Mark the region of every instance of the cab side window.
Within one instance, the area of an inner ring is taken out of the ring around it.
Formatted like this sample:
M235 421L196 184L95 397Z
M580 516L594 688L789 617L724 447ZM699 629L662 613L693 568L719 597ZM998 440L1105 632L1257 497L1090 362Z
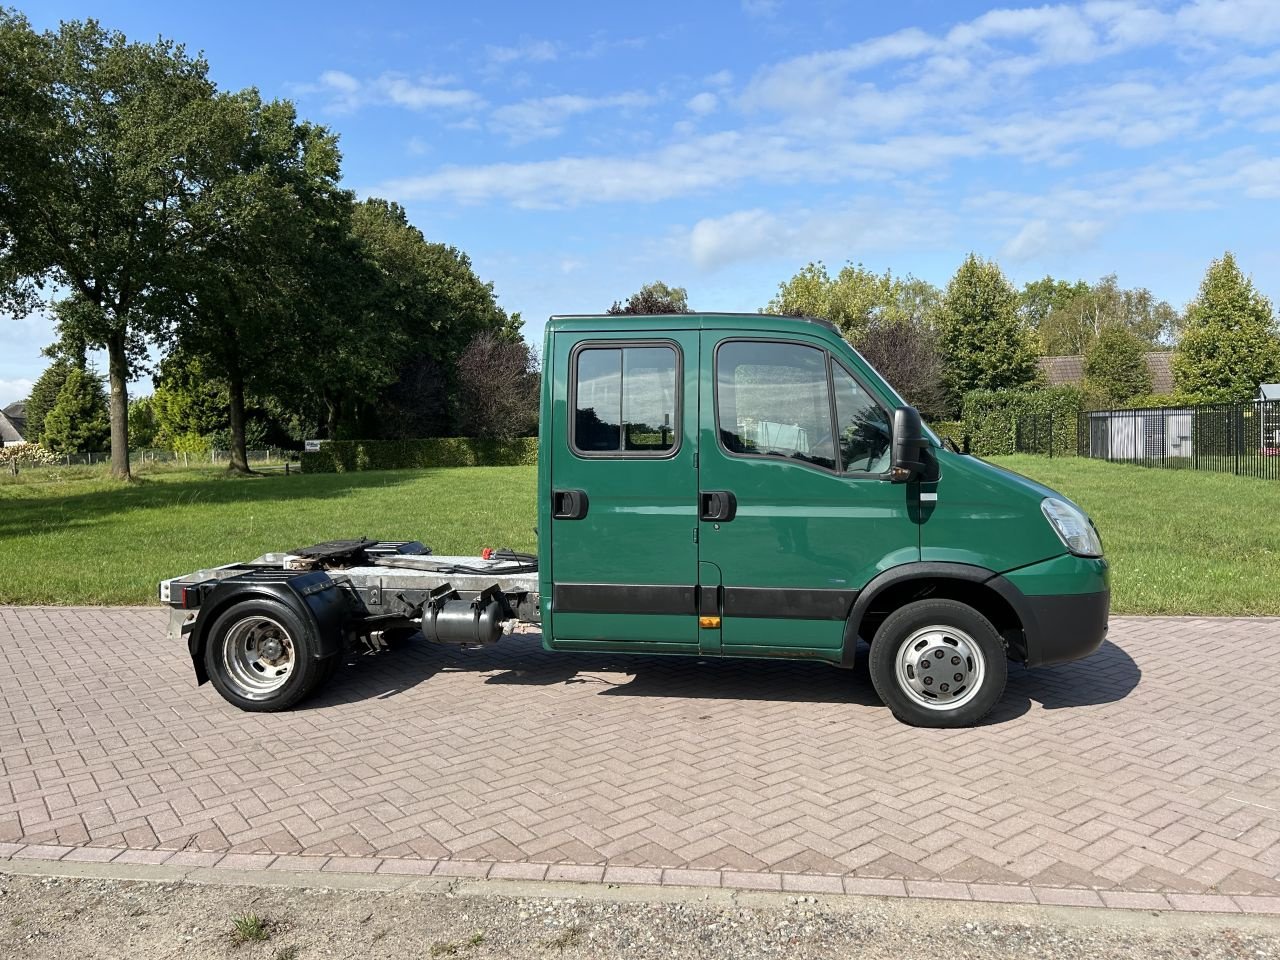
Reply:
M831 423L831 407L827 371L827 355L823 350L796 343L753 341L727 341L719 347L716 357L718 428L722 444L732 453L792 459L835 470L835 446Z
M833 362L833 382L835 389L838 436L842 469L846 473L885 473L890 466L892 425L887 412L876 403L856 380L838 363Z
M677 381L678 359L675 347L668 345L583 347L573 355L573 394L572 447L578 453L589 456L669 456L677 445Z

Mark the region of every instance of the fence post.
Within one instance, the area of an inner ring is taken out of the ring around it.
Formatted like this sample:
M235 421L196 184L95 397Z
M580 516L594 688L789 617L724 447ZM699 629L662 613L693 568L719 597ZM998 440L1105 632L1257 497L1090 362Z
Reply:
M1238 477L1240 470L1240 436L1243 424L1239 406L1237 407L1232 418L1232 424L1235 435L1234 439L1235 463L1234 473Z

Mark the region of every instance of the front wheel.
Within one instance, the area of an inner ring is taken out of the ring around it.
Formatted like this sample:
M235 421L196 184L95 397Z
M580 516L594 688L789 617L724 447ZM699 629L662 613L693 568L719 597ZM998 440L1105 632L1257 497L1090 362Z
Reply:
M989 712L1002 696L1007 678L1007 655L999 634L987 619L971 607L950 599L926 599L905 605L888 616L874 635L869 658L870 677L878 694L898 719L913 726L941 728L973 726Z
M236 604L218 616L211 626L205 645L204 657L207 674L216 689L229 702L243 710L268 712L288 709L323 684L332 674L338 659L316 660L309 631L294 611L278 601L262 598Z

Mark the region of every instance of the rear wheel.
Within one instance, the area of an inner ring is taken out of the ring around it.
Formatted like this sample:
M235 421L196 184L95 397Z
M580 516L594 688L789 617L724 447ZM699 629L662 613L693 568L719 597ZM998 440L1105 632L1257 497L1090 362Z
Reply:
M216 618L206 639L204 655L206 671L215 688L229 702L245 711L277 711L288 709L328 680L337 666L337 656L321 661L314 660L314 646L306 626L294 611L278 601L262 598L236 604Z
M890 614L875 633L868 662L875 691L901 721L920 727L969 727L983 718L1002 697L1007 678L1007 655L1002 640L990 622L973 608L953 600L929 599L907 604Z

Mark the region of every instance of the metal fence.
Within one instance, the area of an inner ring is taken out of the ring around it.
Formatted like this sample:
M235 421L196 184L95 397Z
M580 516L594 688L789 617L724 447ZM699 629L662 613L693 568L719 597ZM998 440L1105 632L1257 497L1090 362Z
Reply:
M1020 416L1013 422L1013 452L1046 455L1051 458L1055 455L1055 445L1059 456L1072 450L1069 441L1069 436L1063 429L1062 417L1058 417L1056 443L1055 439L1055 418L1053 414Z
M1081 456L1164 468L1206 470L1267 479L1280 479L1280 400L1240 404L1090 411L1082 413L1078 436L1078 451Z

